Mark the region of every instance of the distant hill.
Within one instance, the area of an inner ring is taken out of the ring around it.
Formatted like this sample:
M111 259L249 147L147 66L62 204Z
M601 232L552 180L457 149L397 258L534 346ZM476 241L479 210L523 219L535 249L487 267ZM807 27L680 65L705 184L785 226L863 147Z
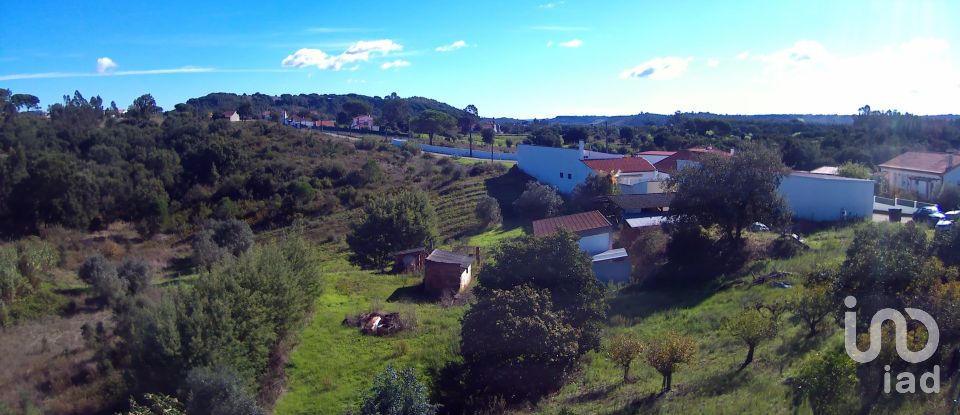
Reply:
M196 111L202 112L219 113L230 111L240 111L242 114L246 104L251 114L258 115L265 111L286 111L290 116L303 111L317 113L328 119L334 119L344 103L355 101L367 104L375 117L381 116L385 98L378 96L369 96L357 94L283 94L275 96L257 93L250 95L244 94L224 93L210 93L204 96L187 100L186 104L191 106ZM413 117L427 109L437 110L457 117L461 114L462 110L432 99L417 96L402 99L407 103Z
M690 118L715 119L733 121L789 122L798 121L813 124L826 124L830 125L847 124L852 124L853 120L852 115L824 115L802 114L775 114L753 115L728 115L708 113L682 113L683 116ZM549 119L542 120L551 124L578 125L589 125L606 124L612 126L630 126L663 125L667 123L673 115L646 113L642 113L635 115L613 116L559 116Z

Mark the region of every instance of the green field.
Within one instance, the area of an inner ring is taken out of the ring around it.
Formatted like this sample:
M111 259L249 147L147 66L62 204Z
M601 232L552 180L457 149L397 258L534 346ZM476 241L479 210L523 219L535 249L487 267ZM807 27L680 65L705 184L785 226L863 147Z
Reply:
M459 337L459 319L464 311L463 307L444 308L436 304L416 304L385 301L398 289L420 284L420 277L381 275L356 269L340 256L323 263L325 283L324 293L317 299L313 318L301 332L287 367L287 393L277 402L275 413L280 414L315 414L320 413L341 414L357 405L363 391L367 390L373 377L391 363L401 367L414 367L420 375L441 367L448 361L458 359ZM416 316L417 327L390 337L363 336L356 327L345 327L341 323L345 316L368 311L373 308Z

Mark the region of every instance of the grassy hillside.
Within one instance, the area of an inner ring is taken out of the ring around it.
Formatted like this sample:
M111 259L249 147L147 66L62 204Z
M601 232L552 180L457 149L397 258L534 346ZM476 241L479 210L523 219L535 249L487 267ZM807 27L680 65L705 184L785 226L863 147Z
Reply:
M449 361L458 359L459 331L459 319L464 311L463 307L444 308L437 304L427 303L422 304L386 302L397 290L419 284L420 277L378 275L357 269L338 256L324 263L325 286L323 294L316 301L314 317L299 335L299 344L292 353L287 369L287 393L277 403L275 412L280 415L291 414L343 413L358 403L362 392L369 388L370 380L389 364L405 367L415 367L420 374L437 370ZM374 309L400 312L405 316L411 316L416 323L416 328L388 337L364 336L356 327L345 327L341 323L345 316Z
M556 414L564 407L576 414L676 414L689 413L712 414L794 414L791 389L785 382L806 355L842 345L842 330L836 322L826 321L821 335L807 339L805 328L789 319L789 313L781 320L780 329L775 339L760 343L753 363L740 373L735 371L746 355L746 346L726 333L721 326L723 319L760 300L768 301L787 298L801 288L799 276L819 265L841 262L853 235L853 228L818 232L806 238L812 249L796 257L784 260L760 260L747 265L742 271L717 281L742 281L742 286L719 291L719 283L687 286L682 289L650 291L622 291L611 296L605 338L625 331L647 340L667 331L675 330L696 340L698 353L694 361L683 366L674 376L674 389L664 396L656 397L661 381L660 375L639 358L631 367L635 383L622 385L622 370L596 352L590 353L577 377L560 391L544 401L534 410L516 412ZM877 413L947 413L947 399L926 400L909 398L893 412L882 409ZM753 279L774 270L791 272L786 281L792 284L792 288L775 288L767 284L752 284ZM798 413L809 414L811 409L805 404Z

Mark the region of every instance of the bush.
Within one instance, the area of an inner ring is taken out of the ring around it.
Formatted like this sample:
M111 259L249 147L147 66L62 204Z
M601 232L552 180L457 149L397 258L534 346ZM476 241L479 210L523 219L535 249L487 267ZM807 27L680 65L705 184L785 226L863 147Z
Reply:
M365 415L434 415L437 411L437 406L429 403L426 386L417 379L413 370L408 368L397 371L391 364L374 379L373 386L364 398L360 408L360 414Z
M489 195L484 195L478 202L475 210L475 214L484 229L500 223L502 219L499 204L497 200Z
M603 349L604 356L622 368L623 372L623 383L630 382L629 371L631 363L644 352L644 344L636 337L626 334L619 334L612 336L608 344Z
M779 258L783 259L787 258L791 258L801 253L804 248L804 245L790 235L783 235L773 241L770 247L770 254L775 258Z
M31 237L17 242L18 266L20 273L30 281L31 285L36 289L39 285L41 274L56 266L60 261L59 251L51 244L35 237Z
M815 414L841 413L853 413L843 410L843 398L853 391L857 383L857 370L856 363L840 350L833 350L825 353L817 352L803 362L795 373L791 382L794 389L794 405L800 407L804 400L809 400L811 408Z
M31 288L28 279L21 274L18 265L18 257L15 247L10 245L0 247L0 301L10 305L20 297L30 292Z
M347 173L347 169L341 161L337 160L324 160L314 171L314 176L320 178L328 178L334 181L342 179Z
M254 396L248 392L237 372L229 368L221 366L205 367L193 369L188 373L182 393L185 404L186 413L190 415L196 414L223 415L259 415L264 413L256 404Z
M100 254L94 254L85 259L78 270L78 275L81 280L93 286L96 281L111 276L116 276L117 272L116 268L112 262L108 260Z
M945 186L936 199L937 204L945 211L949 211L957 209L960 209L960 189L953 186Z
M647 363L661 374L663 378L661 390L661 394L669 391L672 387L672 375L677 369L679 365L690 362L696 354L696 347L695 343L691 338L673 333L669 333L665 335L656 336L647 347L646 356Z
M470 176L477 176L486 174L491 173L502 173L507 171L507 168L501 163L497 163L493 162L489 163L484 162L475 164L471 167L469 172Z
M123 261L117 269L117 274L121 279L125 281L130 293L135 295L142 292L150 286L153 278L153 270L150 264L144 258L130 258Z
M514 211L523 216L533 219L537 219L554 216L559 213L563 205L563 201L557 192L553 187L533 181L527 183L525 191L514 202Z
M208 223L203 230L195 234L192 245L194 253L194 262L200 266L209 267L218 262L227 254L238 256L247 251L253 246L254 240L253 232L246 222L234 219L226 220L213 220Z
M387 265L390 253L396 251L424 245L436 239L436 215L427 195L423 192L405 191L386 198L374 199L366 208L361 220L353 224L347 236L347 242L353 252L349 261L361 266L381 269Z
M549 290L532 288L528 284L507 290L494 289L481 296L476 304L467 311L462 320L461 349L467 373L467 391L473 395L491 397L500 396L511 402L517 402L528 399L536 400L562 385L581 352L577 342L577 330L565 321L564 313L554 306Z
M847 161L838 167L838 175L844 177L863 179L870 179L872 174L872 173L869 167L860 163Z

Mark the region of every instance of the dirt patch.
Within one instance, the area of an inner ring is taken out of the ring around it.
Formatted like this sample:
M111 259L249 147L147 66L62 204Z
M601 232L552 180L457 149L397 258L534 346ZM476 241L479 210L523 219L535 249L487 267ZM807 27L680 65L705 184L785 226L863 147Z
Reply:
M94 326L101 322L109 329L112 325L109 310L90 313L79 313L69 317L49 316L0 330L0 385L0 400L10 408L24 410L24 403L38 407L45 413L73 413L93 409L87 405L96 406L95 402L77 402L76 397L86 395L86 400L102 398L83 392L99 381L98 368L92 362L94 351L87 348L81 335L81 328L85 323ZM78 405L87 407L82 410Z

